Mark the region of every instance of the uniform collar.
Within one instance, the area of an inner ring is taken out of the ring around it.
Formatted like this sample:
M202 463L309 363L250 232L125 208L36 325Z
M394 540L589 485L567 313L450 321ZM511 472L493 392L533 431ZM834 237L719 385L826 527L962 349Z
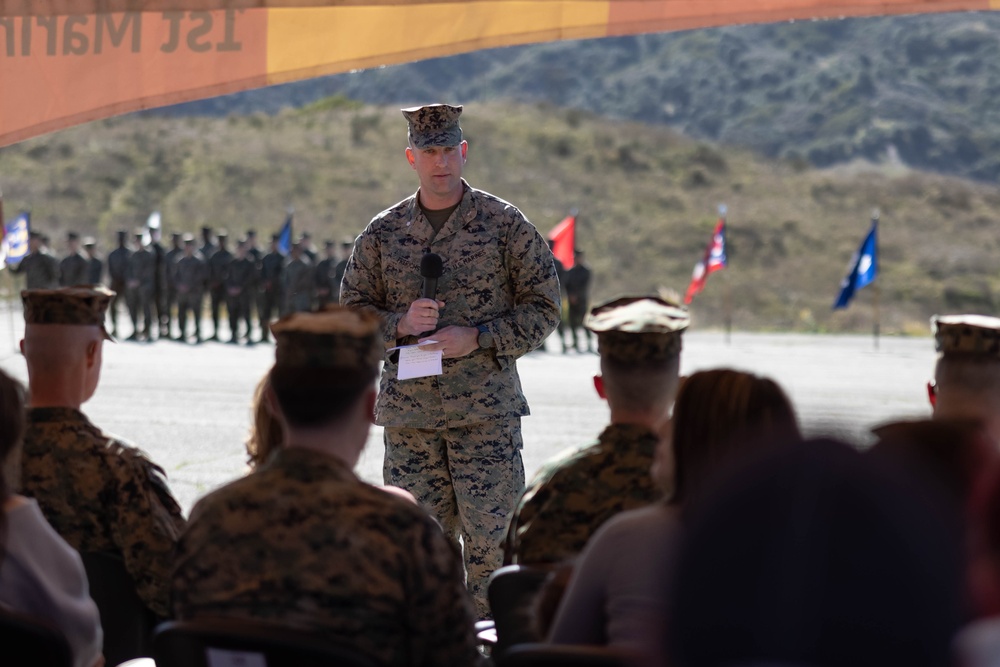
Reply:
M424 247L430 247L432 243L440 241L456 233L477 217L478 211L474 195L474 190L463 177L462 181L464 193L459 205L439 232L435 234L430 224L419 205L419 188L411 198L406 211L407 234L420 241Z

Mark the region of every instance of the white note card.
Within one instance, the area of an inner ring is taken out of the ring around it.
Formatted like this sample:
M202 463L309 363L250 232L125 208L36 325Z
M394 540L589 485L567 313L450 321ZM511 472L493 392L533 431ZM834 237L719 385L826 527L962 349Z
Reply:
M419 345L399 346L398 379L404 380L443 374L442 364L443 354L441 350L432 351L424 350ZM424 341L424 346L436 341Z
M212 648L206 649L208 667L267 667L266 657L263 654L255 652L235 651Z

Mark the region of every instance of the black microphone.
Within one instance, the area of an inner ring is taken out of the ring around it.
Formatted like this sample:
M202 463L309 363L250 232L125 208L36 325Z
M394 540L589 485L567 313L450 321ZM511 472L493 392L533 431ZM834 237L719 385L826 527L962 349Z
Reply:
M443 261L439 254L428 252L422 256L420 267L420 273L423 279L421 294L421 298L425 298L436 299L437 280L443 273Z

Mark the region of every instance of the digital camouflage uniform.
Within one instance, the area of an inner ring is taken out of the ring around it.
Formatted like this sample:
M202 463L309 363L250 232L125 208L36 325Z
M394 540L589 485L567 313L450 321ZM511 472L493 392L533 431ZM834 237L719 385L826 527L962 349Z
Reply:
M89 279L89 264L88 260L82 253L76 252L65 257L60 261L59 266L60 277L59 282L60 286L67 287L90 284Z
M11 272L15 274L25 273L25 289L51 289L59 286L59 268L58 261L48 253L41 251L37 251L27 254L18 264L10 266Z
M438 281L437 298L446 304L440 312L439 329L451 325L471 327L483 325L493 338L493 348L478 348L464 357L443 359L443 375L398 381L396 355L386 354L376 410L376 423L385 427L384 482L408 489L435 514L449 535L463 540L469 584L481 615L487 613L485 587L488 576L502 561L500 549L508 517L523 486L520 417L529 413L516 368L516 359L539 346L554 329L559 319L559 289L551 254L545 241L515 206L469 186L463 181L465 192L460 204L436 235L417 202L417 193L375 217L357 240L340 288L342 304L376 313L383 319L382 335L385 348L414 343L418 338L395 339L397 325L421 290L420 262L427 248L443 257L444 272Z
M115 294L109 307L114 335L119 335L117 327L119 306L123 299L127 304L127 289L126 280L128 261L131 251L124 243L124 232L119 232L119 246L108 254L108 270L110 287Z
M316 305L317 309L321 309L329 303L337 303L340 301L334 298L333 281L333 271L336 265L336 259L328 256L316 263L314 277L315 283ZM327 243L326 249L329 253L332 244Z
M86 284L93 285L98 285L102 284L103 273L104 269L104 264L101 258L95 254L94 256L88 258L88 262L87 279Z
M250 342L252 327L251 316L252 300L256 292L257 268L253 259L248 256L241 259L235 258L228 264L224 281L227 298L227 306L231 331L231 342L239 340L239 324L241 320L245 323L245 336Z
M200 255L196 253L189 256L182 256L174 267L173 280L177 291L179 336L179 340L186 340L188 315L192 316L196 338L200 343L201 339L201 323L204 291L208 280L208 269Z
M516 563L556 563L576 556L596 530L608 519L620 512L644 506L657 499L661 494L649 473L659 437L646 427L626 424L611 424L601 434L597 442L582 449L566 452L545 463L528 486L512 518L507 547L509 561Z
M141 451L103 433L75 408L28 408L22 456L21 493L37 500L47 520L61 537L80 553L109 552L121 554L141 598L152 611L163 617L169 616L169 576L175 544L184 525L181 510L166 486L162 469L150 462Z
M210 309L213 326L213 340L218 340L220 336L220 314L222 307L226 302L227 296L225 280L229 264L234 260L234 255L226 248L222 246L224 235L220 232L218 236L220 241L219 247L214 251L210 257L206 257L206 262L208 269L208 288L210 300ZM230 332L234 332L233 316L226 306Z
M181 245L181 235L175 232L172 236L172 248L166 252L165 259L165 269L164 276L166 288L165 317L166 331L168 335L172 335L173 312L177 304L177 293L176 286L174 281L177 263L183 256L183 248Z
M268 341L269 333L268 327L273 317L281 313L282 274L285 258L279 251L270 251L261 258L259 269L258 319L261 331L261 340Z
M476 654L472 607L462 582L461 560L436 523L417 506L360 481L344 463L326 454L300 448L283 449L257 471L206 496L193 508L188 528L181 539L173 577L173 607L178 617L219 616L273 621L321 632L324 638L350 646L378 660L380 665L437 667L475 664Z
M659 437L647 425L612 422L601 434L597 442L578 450L565 452L543 465L523 495L512 517L505 545L505 561L509 563L556 563L576 556L596 530L607 520L619 512L644 506L657 499L661 493L649 474ZM689 324L688 312L677 304L651 297L626 297L596 307L587 319L588 329L597 333L600 353L609 363L616 363L618 368L643 367L677 360L681 349L681 334Z
M137 337L140 333L148 338L152 338L153 302L155 297L156 259L154 253L140 245L138 249L129 255L126 270L127 302L133 326L133 338ZM140 315L143 323L140 329L139 322ZM137 244L142 242L137 239Z
M315 285L314 268L304 253L301 257L297 258L290 257L284 264L281 275L282 287L282 314L285 315L297 312L305 312L311 310Z

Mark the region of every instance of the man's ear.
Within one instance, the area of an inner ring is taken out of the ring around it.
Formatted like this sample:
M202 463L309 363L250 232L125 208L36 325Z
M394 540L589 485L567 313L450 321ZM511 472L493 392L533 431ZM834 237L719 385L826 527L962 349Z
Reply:
M593 376L593 381L595 389L598 395L602 399L607 400L603 378L600 374Z
M22 337L19 342L19 348L22 356L26 355L25 354L25 341Z
M415 167L415 158L413 150L410 146L405 149L405 155L408 162L411 167Z
M467 161L468 141L463 140L460 146L461 155L463 159L463 161Z
M85 352L85 355L87 368L91 368L97 363L97 353L102 342L99 340L91 340L87 345Z

